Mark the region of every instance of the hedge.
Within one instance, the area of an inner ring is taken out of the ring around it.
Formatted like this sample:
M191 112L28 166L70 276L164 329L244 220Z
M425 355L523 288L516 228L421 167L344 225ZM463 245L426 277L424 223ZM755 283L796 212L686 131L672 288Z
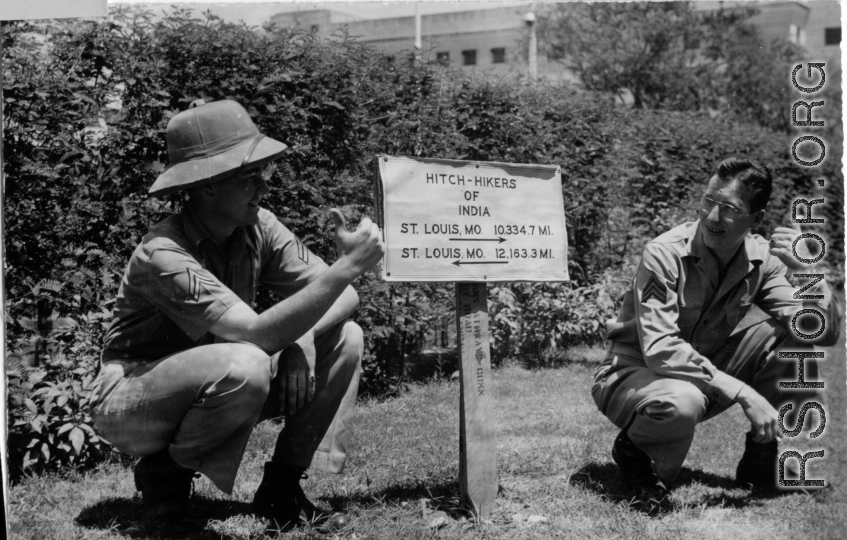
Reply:
M814 180L823 174L830 178L826 204L831 231L841 231L841 178L836 155L813 174L792 164L788 135L707 115L617 108L609 97L589 94L571 86L457 72L407 57L394 61L342 34L326 41L306 33L244 27L182 10L159 20L144 10L118 8L107 21L3 22L4 120L7 344L13 361L9 364L11 461L16 471L94 463L109 453L92 429L85 405L111 307L126 260L148 227L181 206L178 195L167 201L150 200L145 193L167 159L165 134L168 120L195 99L235 99L245 106L262 132L289 145L265 202L311 249L330 263L335 257L327 208L340 206L354 223L361 215L373 215L370 169L374 153L474 160L554 164L562 166L572 282L565 284L507 284L490 288L494 364L516 358L529 362L560 356L569 345L602 342L605 320L614 312L644 240L695 214L695 202L714 162L730 153L749 155L773 167L777 177L776 197L763 232L784 219L793 194L820 194ZM453 309L452 287L439 284L386 284L367 274L355 284L363 300L357 317L367 336L362 391L385 396L402 376L402 361L420 347L421 337L433 322ZM837 265L844 250L840 233L830 235ZM255 308L261 311L278 299L261 290Z

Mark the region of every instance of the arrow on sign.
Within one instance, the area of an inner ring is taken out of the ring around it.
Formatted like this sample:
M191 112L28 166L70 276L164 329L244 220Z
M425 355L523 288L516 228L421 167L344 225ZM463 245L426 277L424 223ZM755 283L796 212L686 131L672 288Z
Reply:
M451 264L458 266L465 264L508 264L508 261L465 261L457 260Z
M506 239L502 237L497 237L499 238L491 239L483 239L461 238L449 238L449 241L492 241L496 242L501 243L506 241Z

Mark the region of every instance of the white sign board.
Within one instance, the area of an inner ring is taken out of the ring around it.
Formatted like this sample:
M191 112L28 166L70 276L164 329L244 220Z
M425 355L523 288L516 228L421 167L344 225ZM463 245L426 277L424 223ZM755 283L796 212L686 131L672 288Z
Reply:
M567 242L560 170L557 166L529 165L399 157L381 155L376 157L378 173L377 184L377 218L383 230L386 252L381 269L382 279L389 281L468 282L493 281L568 281L567 258Z

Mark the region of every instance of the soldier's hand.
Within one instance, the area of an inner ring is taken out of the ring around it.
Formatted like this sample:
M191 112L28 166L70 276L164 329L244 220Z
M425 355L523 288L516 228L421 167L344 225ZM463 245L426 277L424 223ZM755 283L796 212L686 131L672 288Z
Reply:
M736 400L741 406L746 416L751 423L751 430L753 434L753 441L757 443L766 443L776 439L782 439L782 434L778 426L778 414L776 410L764 397L749 386L745 385L738 395Z
M280 373L279 378L279 401L282 414L293 415L307 403L312 401L316 388L315 371L316 353L313 334L309 332L281 352L278 360Z
M791 271L800 271L807 267L795 257L792 251L792 245L794 241L802 232L798 223L791 227L776 227L771 236L769 253L779 258ZM807 244L809 240L804 239L797 242L796 249L799 256L806 259L813 259L814 257L808 248Z
M348 231L344 217L338 209L332 208L330 212L335 226L335 238L339 261L349 265L356 278L369 270L382 259L385 249L379 229L369 218L364 217L355 231Z

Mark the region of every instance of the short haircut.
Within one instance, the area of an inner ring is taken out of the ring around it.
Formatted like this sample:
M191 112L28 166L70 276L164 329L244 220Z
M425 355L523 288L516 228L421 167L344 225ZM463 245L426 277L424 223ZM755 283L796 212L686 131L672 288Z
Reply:
M772 174L768 168L748 159L734 156L730 156L723 159L714 166L712 173L724 181L738 180L748 189L750 212L757 212L766 208L772 192Z

